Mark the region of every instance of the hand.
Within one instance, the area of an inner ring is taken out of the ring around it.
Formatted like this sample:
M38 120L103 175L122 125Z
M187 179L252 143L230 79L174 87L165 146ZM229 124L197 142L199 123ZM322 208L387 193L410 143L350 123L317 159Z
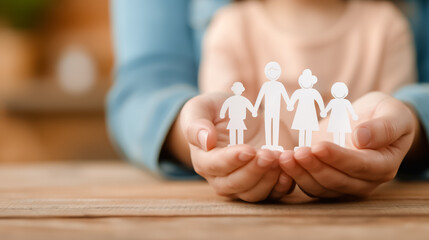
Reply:
M252 117L257 117L258 115L256 110L252 112Z
M294 106L290 105L288 105L287 108L288 111L293 111L294 110Z
M337 197L345 195L361 196L367 196L382 183L393 180L404 157L410 148L416 130L416 117L410 109L399 101L385 94L374 92L366 95L354 103L354 107L361 119L352 134L347 135L348 149L329 142L319 142L312 148L301 148L295 153L291 151L284 152L280 158L280 165L284 172L293 178L303 191L313 197ZM326 121L320 126L326 125Z
M263 119L253 118L246 121L248 130L244 139L248 144L226 147L229 143L229 133L226 127L229 121L219 119L219 110L228 95L215 93L211 94L204 94L196 97L187 102L181 112L179 118L181 127L189 144L192 165L196 172L206 179L216 192L220 195L244 200L250 202L255 202L270 198L278 199L284 196L294 185L293 179L284 174L280 175L281 170L278 166L278 159L281 153L264 150L256 151L253 146L259 146L263 144L264 140L264 128L260 127L262 123Z

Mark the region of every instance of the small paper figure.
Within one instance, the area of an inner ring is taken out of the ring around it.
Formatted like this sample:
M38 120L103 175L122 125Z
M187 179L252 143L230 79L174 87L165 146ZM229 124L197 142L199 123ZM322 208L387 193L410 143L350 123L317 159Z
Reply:
M306 146L311 147L312 135L312 131L319 131L318 117L317 117L315 105L314 100L318 103L319 108L322 112L324 109L324 103L322 98L319 92L311 87L318 81L317 77L313 75L310 69L303 70L303 72L298 81L301 88L295 91L291 97L290 103L288 106L288 111L293 111L296 101L299 101L298 104L293 123L291 128L299 131L299 146L294 149L295 151L300 147Z
M262 149L267 149L277 151L283 151L283 147L278 145L279 139L279 124L280 112L281 98L282 96L287 105L289 102L289 98L285 88L284 88L283 84L277 81L281 74L281 69L280 65L276 62L269 62L265 68L265 75L269 81L264 83L261 88L256 101L255 106L255 111L258 110L261 103L263 97L265 97L265 131L266 145L262 146Z
M348 89L345 83L337 82L333 84L331 89L331 93L334 98L328 104L325 110L321 112L321 117L326 117L328 112L331 110L331 115L330 117L327 131L333 133L334 137L334 143L335 143L345 148L345 137L346 133L352 133L351 129L348 111L352 114L352 119L356 121L358 118L349 100L345 99L348 94Z
M246 108L250 111L255 118L256 116L256 112L253 107L253 106L249 100L241 95L245 89L241 82L234 82L234 83L231 89L235 95L227 99L222 106L220 113L220 118L224 120L226 111L229 110L228 113L230 120L226 128L229 129L230 141L229 147L237 144L243 144L244 140L244 130L248 130L247 129L244 123L244 119L246 119Z

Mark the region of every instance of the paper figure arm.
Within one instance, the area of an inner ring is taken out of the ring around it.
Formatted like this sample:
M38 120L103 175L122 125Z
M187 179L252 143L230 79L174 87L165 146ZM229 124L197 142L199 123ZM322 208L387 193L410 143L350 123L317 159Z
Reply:
M325 109L320 112L320 116L323 118L324 118L326 117L328 112L332 109L332 99L328 104Z
M352 115L353 120L356 121L358 120L358 117L353 108L351 103L349 102L351 101L346 100L347 102L346 106L349 111Z
M253 117L256 117L257 115L257 111L248 99L244 99L247 101L245 101L246 107L252 114Z
M290 103L290 100L286 90L282 84L281 92L281 96L282 95L284 100L287 105L288 107Z
M262 86L259 92L257 99L255 103L254 110L257 111L258 111L259 108L263 97L264 97L265 93L265 84L263 85Z
M317 103L321 112L324 112L325 110L325 106L322 98L320 94L317 90L314 90L315 96L315 100Z
M225 117L226 112L229 107L230 102L229 99L230 101L229 97L223 104L220 111L220 118L222 119L226 118Z
M297 92L294 92L291 97L288 105L287 108L288 111L292 111L294 110L294 106L296 102L298 99Z

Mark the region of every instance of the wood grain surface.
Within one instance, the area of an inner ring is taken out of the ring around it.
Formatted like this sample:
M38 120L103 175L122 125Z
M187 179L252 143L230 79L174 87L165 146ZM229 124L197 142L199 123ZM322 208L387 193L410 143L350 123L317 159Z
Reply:
M176 239L370 239L429 239L429 182L394 182L384 185L369 198L360 200L345 199L332 201L311 199L298 191L285 198L279 203L265 203L251 204L216 196L205 181L168 181L123 162L117 161L103 161L90 163L49 163L28 165L1 165L0 172L0 239Z

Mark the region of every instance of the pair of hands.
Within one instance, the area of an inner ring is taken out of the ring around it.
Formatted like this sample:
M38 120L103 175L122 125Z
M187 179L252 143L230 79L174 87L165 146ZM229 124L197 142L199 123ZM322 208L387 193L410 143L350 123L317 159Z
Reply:
M418 122L413 112L401 102L383 93L374 92L364 96L354 103L354 107L360 119L352 134L348 134L346 141L349 148L342 148L334 144L322 140L332 138L331 134L322 135L314 138L313 148L301 148L296 152L289 150L282 153L265 150L255 150L252 146L262 145L264 140L263 120L256 118L248 121L249 132L245 139L248 144L226 147L229 142L229 135L226 127L228 120L219 118L218 112L228 95L218 94L203 94L192 99L184 106L179 117L181 127L189 144L193 168L197 173L204 177L219 195L240 199L250 202L255 202L267 199L280 199L292 191L296 183L309 196L325 198L339 197L344 195L363 196L369 195L377 186L394 178L403 159L411 146ZM320 123L322 130L329 123L324 119Z

